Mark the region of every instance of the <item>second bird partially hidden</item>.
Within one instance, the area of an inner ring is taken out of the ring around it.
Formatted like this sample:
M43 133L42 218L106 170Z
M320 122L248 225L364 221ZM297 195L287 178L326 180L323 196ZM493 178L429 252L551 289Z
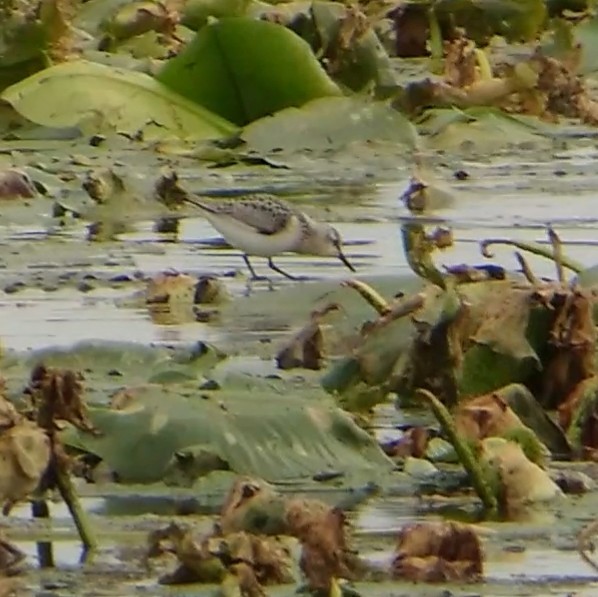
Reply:
M342 240L338 231L327 223L317 222L288 203L271 195L261 194L247 196L237 199L216 200L212 199L196 199L186 198L185 201L199 208L205 217L230 245L243 251L243 257L254 280L264 279L256 274L249 260L249 255L267 257L269 268L292 280L300 279L281 269L273 263L272 258L284 252L290 252L320 256L331 256L339 258L351 271L356 271L342 251Z

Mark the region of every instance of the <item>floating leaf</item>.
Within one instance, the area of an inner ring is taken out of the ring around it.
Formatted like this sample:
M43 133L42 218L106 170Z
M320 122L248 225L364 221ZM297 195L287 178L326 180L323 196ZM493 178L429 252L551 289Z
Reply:
M406 117L382 102L373 102L354 97L330 97L313 100L301 108L289 108L269 117L258 120L245 128L241 136L252 149L266 153L276 150L291 152L303 151L307 149L320 151L341 149L354 142L383 142L401 144L413 149L417 146L418 138L415 128Z
M291 106L300 106L312 99L324 96L340 95L340 90L321 67L307 43L291 31L277 24L240 17L223 19L200 30L193 41L179 55L167 62L155 78L177 93L237 124L242 125Z
M384 454L373 437L357 426L348 414L337 408L321 391L283 395L266 389L239 391L220 390L212 395L198 396L195 387L188 387L185 394L173 386L149 386L129 390L130 399L121 410L106 408L90 408L90 419L104 435L93 437L70 431L64 439L69 445L97 455L125 482L153 482L161 480L177 458L200 454L198 476L206 473L206 461L214 461L221 470L226 462L229 469L237 473L258 476L268 481L311 477L326 470L366 474L372 480L389 472L394 464Z
M145 139L170 137L174 136L197 139L216 138L234 133L235 127L218 116L178 95L147 75L118 68L111 68L83 60L60 64L42 71L6 89L0 97L31 121L45 126L64 127L81 126L96 132L110 130L136 135L142 133Z

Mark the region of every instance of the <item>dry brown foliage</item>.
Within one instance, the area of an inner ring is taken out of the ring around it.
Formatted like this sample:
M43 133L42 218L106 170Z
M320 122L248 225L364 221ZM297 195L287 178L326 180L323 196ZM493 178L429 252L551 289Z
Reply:
M429 440L429 431L423 427L412 427L406 431L400 440L386 445L381 446L386 454L394 458L405 458L411 456L417 458L422 458L425 454Z
M237 578L241 594L250 597L264 595L262 585L283 584L294 582L292 574L290 553L286 546L276 537L269 537L240 532L222 535L218 529L200 539L196 539L192 529L173 523L167 527L151 532L148 538L147 560L167 554L174 554L179 564L178 568L172 573L160 578L161 584L179 584L195 582L219 582L223 580L227 572Z
M594 363L596 334L592 313L593 300L585 290L576 289L571 291L567 290L556 290L549 295L549 303L554 312L554 317L548 341L548 353L544 361L543 385L539 398L542 404L549 408L558 407L574 390L580 382L593 376L595 371Z
M353 579L354 575L353 569L354 565L353 555L348 549L345 534L345 525L346 521L344 513L338 508L330 508L314 500L291 500L287 506L286 517L289 534L297 538L302 546L302 552L300 560L300 569L305 576L310 590L330 592L333 579L338 578Z
M97 433L87 414L87 408L83 398L84 390L82 382L84 377L79 373L66 369L49 368L42 364L33 369L28 390L32 400L34 408L38 411L38 422L49 430L59 420L68 421L81 430L93 433Z
M479 538L473 529L468 525L452 522L427 522L407 525L400 531L393 564L393 575L398 578L419 582L473 581L479 580L483 573L483 553Z
M473 440L480 440L487 437L500 436L511 429L524 426L521 420L500 395L492 393L477 397L459 405L454 417L455 426L459 435L465 438Z
M299 367L314 370L320 370L324 363L324 340L322 330L322 324L324 319L328 314L340 310L339 304L331 303L320 309L312 311L308 323L290 338L278 352L275 358L278 368L285 370Z
M255 521L260 519L261 529L269 528L273 533L292 536L298 539L302 546L300 567L307 580L310 589L329 591L334 578L354 578L360 565L358 558L348 547L347 542L344 514L340 510L332 508L318 500L295 498L286 498L273 491L269 486L248 478L240 478L233 486L222 509L221 526L224 533L255 527ZM263 521L270 518L268 523Z

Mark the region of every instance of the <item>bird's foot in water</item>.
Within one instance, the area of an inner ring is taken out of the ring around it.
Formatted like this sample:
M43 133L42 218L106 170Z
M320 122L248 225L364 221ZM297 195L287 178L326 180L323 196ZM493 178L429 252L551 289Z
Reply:
M254 284L261 282L266 282L270 291L274 291L274 284L270 278L266 276L255 275L249 278L246 285L245 296L249 296L253 289Z

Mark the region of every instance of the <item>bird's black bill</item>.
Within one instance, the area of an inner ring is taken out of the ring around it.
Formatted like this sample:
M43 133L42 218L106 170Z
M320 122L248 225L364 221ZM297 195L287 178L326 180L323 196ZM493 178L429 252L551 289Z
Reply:
M347 268L353 272L356 272L356 270L353 265L352 265L344 254L340 250L338 256L338 257L341 261Z

